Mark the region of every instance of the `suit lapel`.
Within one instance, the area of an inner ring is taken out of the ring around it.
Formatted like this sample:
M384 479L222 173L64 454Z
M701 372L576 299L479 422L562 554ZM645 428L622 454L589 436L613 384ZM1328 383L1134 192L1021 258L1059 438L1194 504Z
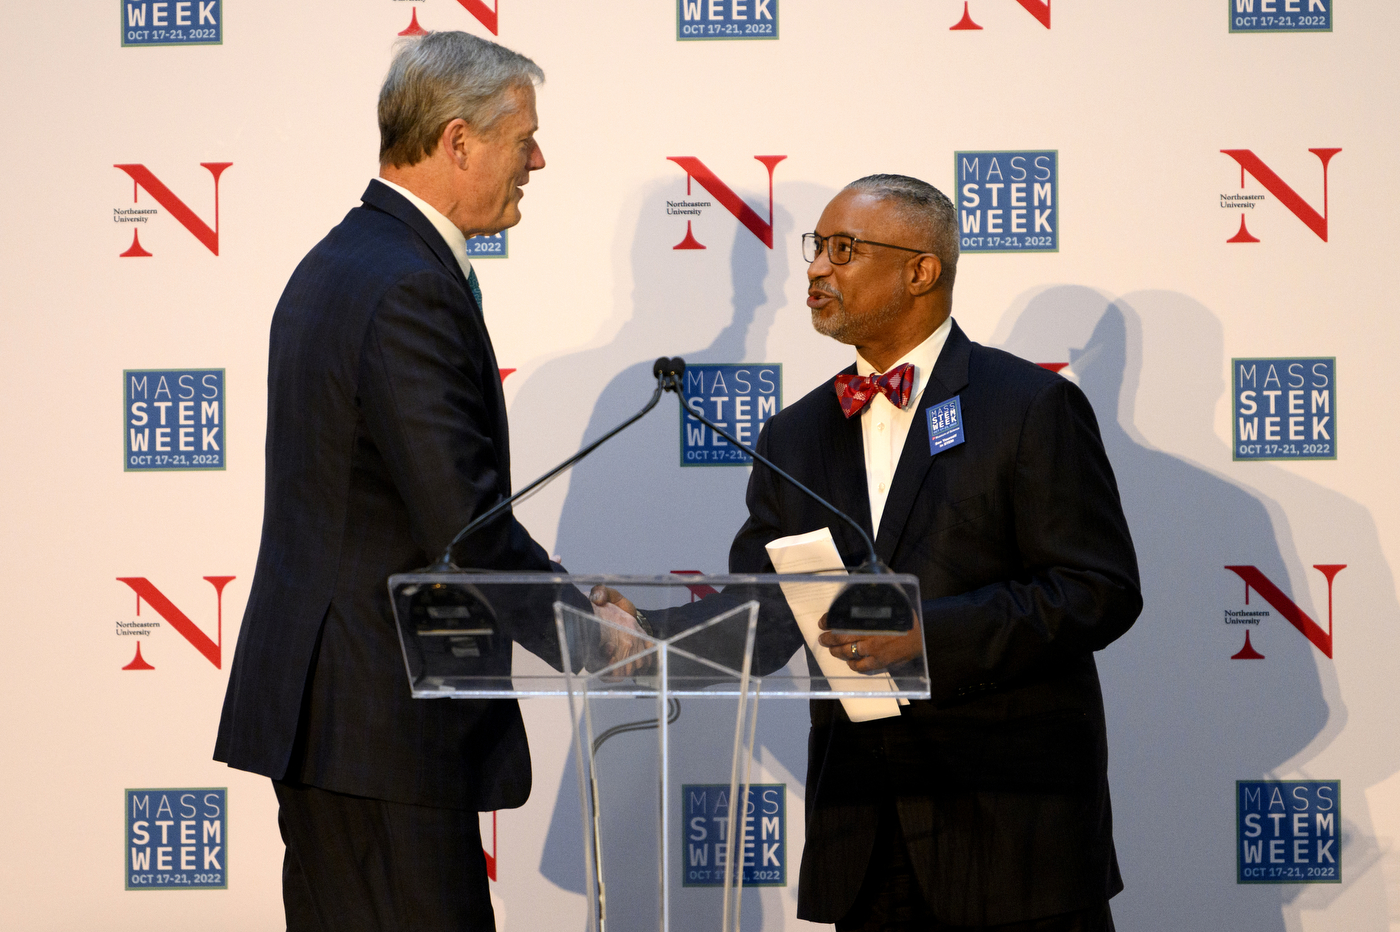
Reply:
M362 203L387 213L404 223L420 237L445 268L461 285L484 347L484 354L481 390L485 401L494 413L496 425L490 432L494 439L500 468L498 474L503 496L510 495L509 448L507 417L499 374L499 366L481 308L477 303L459 263L439 232L417 206L387 185L371 181L362 197Z
M904 530L911 508L928 472L936 458L930 454L926 408L953 397L967 385L971 343L954 320L944 346L915 405L913 419L892 480L876 542L877 553L882 561L889 563Z
M852 518L870 534L871 520L860 418L845 418L834 389L828 392L827 403L823 404L817 435L823 466L823 481L813 489L841 511ZM864 545L848 525L821 509L831 528L839 550L843 553L858 553L862 562L866 559ZM856 369L853 365L842 371L852 375Z

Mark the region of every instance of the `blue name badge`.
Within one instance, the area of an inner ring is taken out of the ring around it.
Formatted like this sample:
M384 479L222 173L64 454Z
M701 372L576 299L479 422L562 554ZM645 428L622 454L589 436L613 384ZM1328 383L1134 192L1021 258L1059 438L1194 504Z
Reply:
M926 409L931 455L935 455L964 442L965 438L959 395Z

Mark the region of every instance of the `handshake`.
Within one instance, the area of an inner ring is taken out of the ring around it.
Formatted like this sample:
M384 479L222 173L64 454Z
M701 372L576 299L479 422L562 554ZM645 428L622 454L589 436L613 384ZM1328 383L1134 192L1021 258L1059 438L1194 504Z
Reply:
M603 669L611 676L629 676L641 673L651 665L651 656L637 657L651 646L653 632L645 629L645 620L633 603L616 590L602 585L595 585L588 594L594 616L603 623L597 624L598 644L603 654Z

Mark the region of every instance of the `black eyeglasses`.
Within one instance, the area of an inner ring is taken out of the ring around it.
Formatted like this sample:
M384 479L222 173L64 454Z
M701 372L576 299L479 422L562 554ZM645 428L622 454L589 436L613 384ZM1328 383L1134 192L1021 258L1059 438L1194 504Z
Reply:
M848 264L852 258L854 245L860 243L918 253L927 253L928 250L918 249L870 241L842 233L824 237L814 232L803 234L802 239L803 258L809 263L814 262L825 247L830 262L834 265Z

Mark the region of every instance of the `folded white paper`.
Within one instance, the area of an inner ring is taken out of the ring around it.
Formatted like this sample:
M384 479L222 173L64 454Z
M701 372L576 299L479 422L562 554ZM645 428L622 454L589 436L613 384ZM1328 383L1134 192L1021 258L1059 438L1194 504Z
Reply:
M888 673L862 674L851 670L847 663L831 654L829 649L817 643L822 632L818 622L845 585L846 571L829 529L825 527L817 531L776 539L765 546L778 574L831 573L833 583L781 583L781 588L799 627L822 673L839 690L842 680L860 676L869 681L861 684L863 690L892 692L896 689L893 679ZM841 702L849 718L856 723L900 715L900 705L908 704L906 699L862 698L841 698Z

